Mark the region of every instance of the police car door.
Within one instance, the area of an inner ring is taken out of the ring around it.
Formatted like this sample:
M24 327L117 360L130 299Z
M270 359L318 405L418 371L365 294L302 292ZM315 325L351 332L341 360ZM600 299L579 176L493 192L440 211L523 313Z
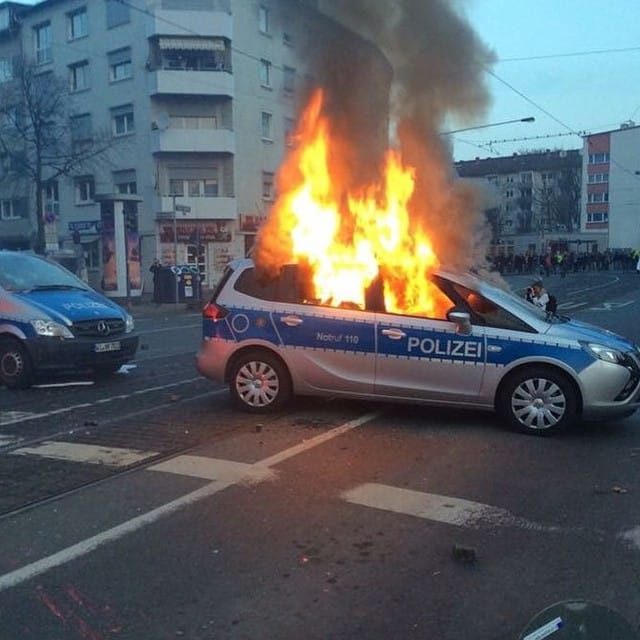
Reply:
M480 325L472 325L470 334L464 335L459 332L458 325L443 318L435 318L379 313L377 317L376 333L377 345L375 391L378 397L418 399L458 403L473 402L480 392L485 368L485 328ZM452 298L451 307L455 306L456 300Z

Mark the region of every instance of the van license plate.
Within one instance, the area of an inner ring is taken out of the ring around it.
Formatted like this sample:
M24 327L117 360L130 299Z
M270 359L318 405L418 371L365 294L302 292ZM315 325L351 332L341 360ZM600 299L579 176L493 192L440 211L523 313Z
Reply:
M120 341L115 341L117 342L97 343L95 345L95 352L105 352L116 351L120 350L121 346Z

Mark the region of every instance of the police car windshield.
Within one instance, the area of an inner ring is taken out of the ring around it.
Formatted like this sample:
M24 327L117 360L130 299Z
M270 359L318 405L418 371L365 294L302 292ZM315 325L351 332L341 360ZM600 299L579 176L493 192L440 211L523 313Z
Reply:
M483 283L482 288L482 292L487 294L493 300L502 306L509 308L517 313L520 309L528 314L532 314L544 320L550 318L549 314L543 309L529 302L523 297L511 290L506 290L495 286L489 283Z
M32 254L16 252L0 252L0 286L9 291L18 292L26 292L36 290L68 289L72 288L83 289L88 289L86 284L70 272L59 265Z

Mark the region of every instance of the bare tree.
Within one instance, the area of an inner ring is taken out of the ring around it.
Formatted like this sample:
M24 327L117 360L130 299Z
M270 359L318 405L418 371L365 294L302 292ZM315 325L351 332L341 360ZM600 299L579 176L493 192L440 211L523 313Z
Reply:
M34 249L41 253L45 248L45 221L43 215L43 187L62 176L69 176L80 169L91 159L105 152L111 146L111 137L105 134L92 136L89 130L79 131L73 124L75 115L70 97L68 83L51 72L44 72L30 60L18 59L14 66L12 80L0 85L0 152L6 172L2 179L4 183L20 184L31 192L26 194L30 200L35 195L35 208L37 231Z
M581 184L579 171L572 168L566 168L557 172L554 177L554 183L535 189L534 200L541 217L540 221L543 229L550 231L561 231L572 232L579 224Z

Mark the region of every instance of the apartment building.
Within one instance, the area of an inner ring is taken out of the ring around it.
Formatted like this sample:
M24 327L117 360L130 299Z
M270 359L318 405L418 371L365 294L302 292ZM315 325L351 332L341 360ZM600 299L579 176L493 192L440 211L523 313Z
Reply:
M342 39L359 40L317 10L317 1L302 0L44 0L33 6L17 2L0 2L0 82L11 82L13 61L20 56L33 60L38 69L66 79L73 105L72 130L88 137L104 131L110 139L109 149L74 174L45 184L42 211L34 211L34 193L18 179L0 182L0 247L17 248L32 247L37 214L44 217L47 250L70 250L79 239L86 255L90 283L115 297L123 294L121 284L105 286L106 272L114 253L126 253L127 278L135 294L150 286L149 264L156 256L164 263L198 265L206 287L216 284L229 260L248 254L258 228L276 197L276 173L287 151L304 95L316 80L305 49L310 36L337 46ZM369 43L360 42L373 64L388 64ZM388 93L388 83L371 90Z
M625 122L618 129L585 136L583 144L583 164L582 171L585 178L583 182L581 229L584 234L590 237L601 237L609 248L625 248L640 249L640 127L631 122Z
M579 150L547 151L457 162L455 167L460 178L471 180L476 184L483 200L482 204L492 234L490 252L494 255L532 254L543 255L549 251L587 249L587 245L582 245L580 238L580 222L582 157Z

